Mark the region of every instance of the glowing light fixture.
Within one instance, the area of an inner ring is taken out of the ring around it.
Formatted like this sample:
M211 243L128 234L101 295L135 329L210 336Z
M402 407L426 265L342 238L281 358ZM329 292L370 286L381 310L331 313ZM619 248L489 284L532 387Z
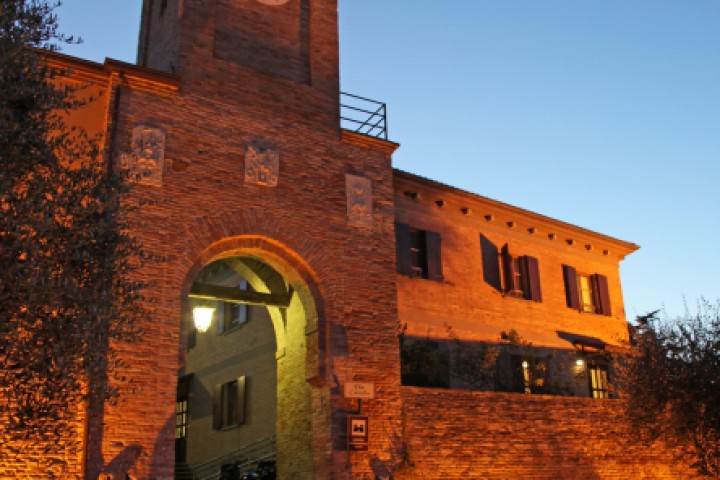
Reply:
M198 306L193 309L193 317L195 325L198 331L202 333L206 332L209 328L211 324L212 319L215 308L206 306Z
M526 360L522 361L522 367L523 369L527 369L529 368L529 364L528 361L524 361Z
M576 366L581 367L585 364L584 363L583 359L577 359L575 363L576 363Z

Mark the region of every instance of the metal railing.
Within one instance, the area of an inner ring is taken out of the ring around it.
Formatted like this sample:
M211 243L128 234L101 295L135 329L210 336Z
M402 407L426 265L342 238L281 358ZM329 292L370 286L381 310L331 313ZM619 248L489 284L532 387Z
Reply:
M341 128L377 138L388 139L387 119L386 104L363 97L344 92L340 92L340 120Z
M260 461L275 460L275 436L273 435L242 446L232 451L217 457L208 460L202 463L190 466L191 473L177 465L175 479L178 480L206 480L219 478L221 470L225 464L234 464L241 469L249 469L256 466Z

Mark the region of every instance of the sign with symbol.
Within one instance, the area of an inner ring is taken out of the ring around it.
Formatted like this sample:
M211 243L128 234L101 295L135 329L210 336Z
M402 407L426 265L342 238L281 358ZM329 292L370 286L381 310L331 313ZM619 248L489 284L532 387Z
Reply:
M348 444L348 450L353 451L368 451L368 440L369 436L368 427L368 416L350 415L348 418L347 432Z

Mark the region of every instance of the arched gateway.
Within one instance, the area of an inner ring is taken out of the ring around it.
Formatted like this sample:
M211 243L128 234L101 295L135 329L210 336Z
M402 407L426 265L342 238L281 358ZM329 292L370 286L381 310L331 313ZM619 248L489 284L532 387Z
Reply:
M322 407L329 400L320 387L324 373L325 341L325 316L316 281L307 265L285 246L269 239L245 235L221 240L202 255L190 271L183 290L183 328L176 414L176 478L181 478L183 473L192 478L225 473L229 477L254 469L277 470L284 478L314 478L314 471L331 469L321 452L313 452L313 439L329 429L329 415ZM213 317L211 324L201 332L193 325L192 312L197 307L211 309Z

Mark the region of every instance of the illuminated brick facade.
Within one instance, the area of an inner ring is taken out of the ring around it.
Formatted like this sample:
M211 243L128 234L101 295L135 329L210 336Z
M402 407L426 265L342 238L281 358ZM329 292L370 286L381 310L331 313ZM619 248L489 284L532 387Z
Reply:
M235 353L230 345L207 350L227 363L203 374L203 361L187 350L190 300L206 266L218 260L237 265L257 292L287 298L287 304L266 308L274 333L276 368L277 405L267 408L274 420L279 478L495 478L620 478L618 464L634 462L647 478L687 478L687 470L670 468L667 455L619 451L603 426L617 423L617 408L582 399L402 387L398 324L406 324L408 337L445 339L448 324L463 341L501 343L500 332L514 329L535 346L568 351L615 346L627 339L618 263L637 246L392 169L391 156L397 144L340 129L337 5L334 0L217 0L144 1L138 67L108 60L103 66L58 55L51 60L73 68L75 77L105 92L101 100L72 119L106 135L106 152L114 168L128 168L139 180L127 201L140 207L137 234L147 251L164 260L140 272L152 284L146 295L158 309L142 326L142 339L122 353L138 390L115 405L88 412L83 453L66 459L71 477L173 479L175 464L176 403L178 375L197 374L189 395L189 420L210 423L211 407L193 408L192 401L211 402L211 385L225 382L211 375L226 371L229 380L243 373L227 364ZM368 451L348 451L346 417L358 409L358 401L342 396L348 381L372 383L375 398L362 401L362 413L370 418ZM605 294L598 296L596 311L583 313L570 305L567 274L570 265L577 276L587 274ZM424 232L425 264L406 271L399 232ZM509 255L535 259L519 263L527 272L504 271L503 247ZM510 449L509 431L534 432L525 448ZM5 468L17 473L34 462L30 452ZM532 466L547 450L549 457L536 472ZM527 282L540 282L540 291L524 292ZM186 457L212 455L206 445ZM257 344L272 345L269 327ZM237 346L237 354L253 349L252 342ZM572 452L563 454L559 439L572 445ZM583 439L594 442L592 449L578 447ZM507 286L517 273L517 289ZM585 382L576 395L588 395ZM426 255L437 246L438 258ZM575 414L589 410L592 418Z

